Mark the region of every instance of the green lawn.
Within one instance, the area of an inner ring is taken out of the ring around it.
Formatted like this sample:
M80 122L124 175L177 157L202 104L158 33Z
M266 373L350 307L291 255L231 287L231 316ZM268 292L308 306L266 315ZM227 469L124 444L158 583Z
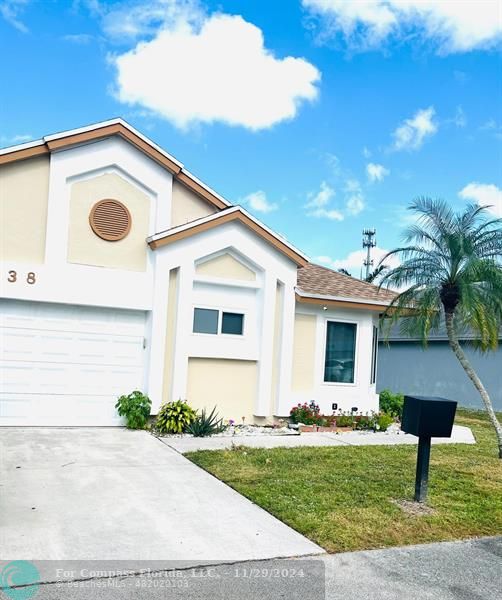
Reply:
M502 534L502 461L498 459L495 435L484 413L476 411L458 410L456 423L471 427L477 441L477 445L453 445L433 446L431 453L431 473L429 485L429 506L434 509L433 514L416 516L405 513L391 501L413 499L416 452L416 446L347 447L318 448L266 449L239 448L235 450L194 452L186 456L277 517L331 552L336 552L491 535Z

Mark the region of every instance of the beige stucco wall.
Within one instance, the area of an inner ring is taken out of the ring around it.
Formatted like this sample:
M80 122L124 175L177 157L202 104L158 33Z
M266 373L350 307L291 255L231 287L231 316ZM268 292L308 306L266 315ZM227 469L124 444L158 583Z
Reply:
M292 389L294 392L312 390L314 386L316 330L316 318L314 315L296 314L295 319L293 355Z
M46 234L49 176L50 162L48 156L43 156L12 163L0 167L0 260L40 264L44 262Z
M218 212L216 208L203 200L197 195L182 184L173 179L172 196L171 226L180 225L209 215Z
M73 183L71 187L68 248L68 262L89 265L135 271L146 271L147 244L145 240L148 235L150 211L150 199L138 188L115 173L109 173L87 180ZM129 234L120 241L110 242L99 238L92 230L89 223L89 214L93 205L101 199L116 199L123 203L128 209L131 215L132 225Z
M169 274L169 278L167 318L167 325L164 370L163 390L162 401L167 402L174 400L171 396L171 387L174 367L175 334L177 314L177 300L178 278L179 269L172 269Z
M188 368L187 395L187 400L190 405L199 410L203 408L210 412L216 404L218 416L226 420L233 419L240 424L244 415L246 423L252 423L257 386L257 363L253 361L201 358L189 358Z
M228 254L223 254L215 258L196 265L196 274L238 280L253 281L257 280L255 272L250 269L234 258L234 257L227 253Z

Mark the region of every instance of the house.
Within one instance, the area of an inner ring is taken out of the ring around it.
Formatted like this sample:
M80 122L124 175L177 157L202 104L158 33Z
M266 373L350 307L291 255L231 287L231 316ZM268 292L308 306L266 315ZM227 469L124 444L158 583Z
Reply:
M232 205L186 170L184 165L119 118L2 150L0 155L2 301L2 365L0 405L0 425L121 425L114 407L117 396L139 388L151 396L154 415L163 401L184 398L197 409L216 406L221 417L260 423L288 414L293 404L314 400L329 414L333 409L370 411L379 405L375 387L378 318L393 294L309 262L305 255L241 207Z
M468 377L450 348L444 327L430 335L427 347L423 346L420 339L407 337L400 332L399 325L395 325L380 344L378 358L377 390L389 389L407 394L427 395L443 397L457 401L460 405L473 408L484 408L478 392ZM474 344L475 337L471 331L459 332L459 340L470 362L489 393L495 409L502 411L502 329L499 338L501 343L496 351L481 353Z

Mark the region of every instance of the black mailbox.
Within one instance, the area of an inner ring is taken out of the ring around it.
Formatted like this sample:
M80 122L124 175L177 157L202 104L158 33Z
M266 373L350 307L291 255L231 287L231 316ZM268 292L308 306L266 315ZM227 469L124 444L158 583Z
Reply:
M401 429L405 432L419 437L415 486L415 500L419 502L425 502L427 495L431 439L431 437L451 437L457 402L441 398L435 397L405 396L404 401Z
M404 432L412 434L419 437L450 437L452 432L453 424L457 405L456 401L435 397L405 396L403 410L402 423L401 427Z

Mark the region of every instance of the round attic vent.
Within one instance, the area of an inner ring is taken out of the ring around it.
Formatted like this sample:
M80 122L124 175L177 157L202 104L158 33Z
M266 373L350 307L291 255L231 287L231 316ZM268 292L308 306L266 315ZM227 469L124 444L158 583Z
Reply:
M131 216L129 211L126 206L117 200L110 199L106 199L98 202L93 206L89 216L89 222L92 229L96 235L105 240L110 241L117 241L126 237L130 231L131 225Z

